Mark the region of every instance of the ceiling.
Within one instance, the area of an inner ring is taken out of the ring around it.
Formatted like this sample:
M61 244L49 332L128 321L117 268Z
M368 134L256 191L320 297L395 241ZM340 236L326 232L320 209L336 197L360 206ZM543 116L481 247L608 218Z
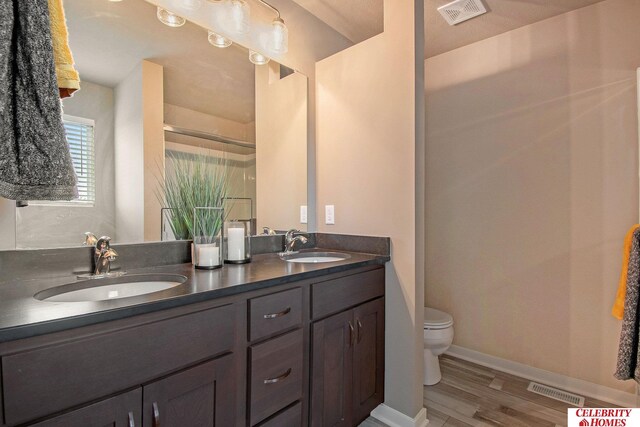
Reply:
M384 27L383 18L383 0L292 0L324 22L339 33L355 44L365 40L382 32Z
M425 0L425 59L493 36L589 5L603 0L482 0L490 12L455 26L449 26L436 9L452 0ZM353 42L357 43L383 31L383 0L293 0Z
M156 17L156 7L143 0L127 0L115 2L104 0L65 0L64 4L69 31L69 41L81 79L113 88L126 77L141 60L148 60L164 67L164 102L243 123L255 121L255 86L254 65L248 61L248 50L235 44L225 49L218 49L208 43L206 30L189 22L178 28L171 28L160 23ZM303 27L314 34L306 39L305 48L312 57L318 60L352 44L347 39L292 0L272 0L280 9L289 26L299 31ZM264 12L261 8L255 7L254 13Z
M425 59L493 36L586 6L596 3L603 0L482 0L488 9L488 13L454 26L449 26L436 9L441 6L450 2L452 0L425 0Z
M170 28L160 23L155 16L156 7L143 0L130 0L115 2L104 0L64 0L68 24L70 43L81 79L111 87L123 80L143 58L164 66L165 80L165 102L243 123L253 122L255 113L254 66L248 61L246 49L235 45L226 49L216 49L208 43L205 30L191 23L179 28ZM425 0L425 57L431 57L486 38L603 0L483 0L490 12L456 26L449 26L435 9L451 0ZM358 43L383 31L383 0L272 0L292 27L308 29L314 33L307 41L308 48L319 60L354 43Z
M81 79L113 88L126 77L141 60L146 59L163 66L165 79L164 90L165 102L244 123L252 121L254 114L254 66L248 60L248 53L237 45L226 49L218 49L208 44L206 31L190 22L179 28L171 28L160 23L156 17L156 7L142 0L132 0L117 2L102 0L65 0L65 11L68 23L70 44Z

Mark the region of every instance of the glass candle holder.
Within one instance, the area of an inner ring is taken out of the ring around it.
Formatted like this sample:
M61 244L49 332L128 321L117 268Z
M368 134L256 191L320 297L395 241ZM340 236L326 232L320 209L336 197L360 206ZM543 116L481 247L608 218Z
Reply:
M194 245L193 254L195 268L200 269L206 269L210 270L222 267L223 262L223 224L224 212L223 208L203 207L194 207L193 241Z
M250 220L233 220L224 223L225 249L225 263L234 264L242 264L250 262L251 258L250 243L250 232L251 224Z

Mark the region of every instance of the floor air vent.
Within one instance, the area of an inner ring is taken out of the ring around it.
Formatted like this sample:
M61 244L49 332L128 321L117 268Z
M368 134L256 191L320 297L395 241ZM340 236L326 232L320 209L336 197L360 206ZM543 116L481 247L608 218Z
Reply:
M481 0L457 0L442 6L437 9L448 23L451 25L455 25L482 14L486 13L487 11Z
M574 405L576 407L583 407L584 405L585 398L581 396L577 395L558 389L548 386L544 385L534 382L530 382L527 388L528 391L570 404Z

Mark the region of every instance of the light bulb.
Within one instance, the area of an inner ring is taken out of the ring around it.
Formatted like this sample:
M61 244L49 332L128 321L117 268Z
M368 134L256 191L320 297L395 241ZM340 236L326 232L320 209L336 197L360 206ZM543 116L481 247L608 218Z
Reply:
M233 27L233 31L239 34L245 34L249 32L250 7L248 3L244 0L231 0L230 9L230 16Z
M177 0L173 2L176 3L178 7L191 12L196 11L200 8L202 4L201 0Z
M220 48L224 48L228 47L232 44L231 40L221 35L209 30L208 33L208 39L209 43L216 47Z
M165 9L158 7L157 10L157 18L164 24L170 27L179 27L185 24L186 21L185 18L179 16Z
M264 65L268 63L270 59L264 55L258 52L251 50L249 52L249 61L256 65Z
M288 50L288 30L282 19L278 18L272 22L272 31L270 36L269 45L269 50L276 54L285 54Z

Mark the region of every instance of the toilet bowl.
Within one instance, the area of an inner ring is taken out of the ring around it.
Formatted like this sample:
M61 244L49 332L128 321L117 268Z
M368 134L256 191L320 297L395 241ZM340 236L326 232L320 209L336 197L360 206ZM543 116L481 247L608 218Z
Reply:
M424 385L433 385L438 383L442 379L438 356L445 352L449 348L452 343L454 334L452 316L447 313L432 308L424 307Z

